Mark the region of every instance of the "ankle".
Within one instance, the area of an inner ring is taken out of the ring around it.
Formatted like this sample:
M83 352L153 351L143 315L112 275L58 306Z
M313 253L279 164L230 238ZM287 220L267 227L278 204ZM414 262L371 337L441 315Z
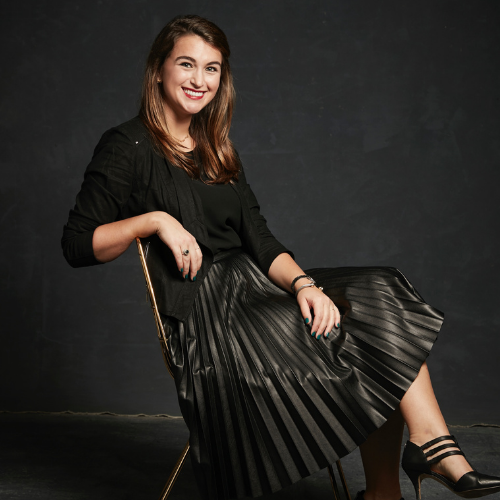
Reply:
M431 428L421 429L417 432L409 432L409 440L416 445L421 446L439 437L444 436L450 435L449 429L445 428L444 429L440 427L441 428L433 429Z
M421 448L425 455L425 460L432 471L436 472L455 482L457 482L464 474L473 470L464 455L455 439L447 431L446 433L436 436L431 433L421 434L410 434L410 441ZM443 438L447 436L451 437L439 440L432 445L423 446L439 437ZM446 455L451 452L456 454Z

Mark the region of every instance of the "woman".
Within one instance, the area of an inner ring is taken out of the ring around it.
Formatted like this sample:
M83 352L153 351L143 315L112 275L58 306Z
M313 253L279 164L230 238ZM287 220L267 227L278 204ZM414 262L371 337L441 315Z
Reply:
M420 494L420 478L431 476L462 496L477 497L500 491L500 479L474 472L450 434L435 399L425 361L442 323L442 314L427 304L398 270L391 268L349 268L301 270L291 253L272 236L247 181L238 157L228 137L234 97L226 36L216 25L196 15L175 18L158 34L147 60L140 116L105 133L97 147L61 240L67 261L75 267L108 262L122 254L137 236L148 239L148 257L160 309L167 328L180 407L190 431L191 455L202 496L215 499L254 496L277 490L323 468L360 445L366 477L366 491L359 492L356 498L400 500L399 457L404 421L411 433L401 463Z

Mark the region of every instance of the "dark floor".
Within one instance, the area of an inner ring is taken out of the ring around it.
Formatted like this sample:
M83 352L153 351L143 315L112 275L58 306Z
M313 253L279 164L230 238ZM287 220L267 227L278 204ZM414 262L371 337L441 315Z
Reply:
M0 499L5 500L73 500L87 499L98 500L157 500L170 472L188 437L184 421L164 418L83 415L19 414L0 413ZM452 428L472 464L484 473L500 474L500 428ZM273 495L259 498L278 500L304 499L313 500L333 498L327 472L325 470ZM168 500L199 499L189 459ZM364 482L359 453L355 452L342 460L351 494L363 488ZM458 498L433 481L423 481L423 500ZM411 485L402 472L401 478L403 493L407 500L415 498ZM500 499L499 493L488 498Z

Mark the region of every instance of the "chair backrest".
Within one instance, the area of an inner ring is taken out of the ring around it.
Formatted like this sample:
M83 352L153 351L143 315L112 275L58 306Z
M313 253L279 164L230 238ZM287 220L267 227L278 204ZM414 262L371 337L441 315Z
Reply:
M147 247L143 243L139 237L136 237L136 242L141 263L146 283L147 290L147 294L154 316L157 329L157 333L160 343L165 363L170 374L173 378L173 374L171 366L171 359L170 352L168 347L167 338L158 308L146 260Z

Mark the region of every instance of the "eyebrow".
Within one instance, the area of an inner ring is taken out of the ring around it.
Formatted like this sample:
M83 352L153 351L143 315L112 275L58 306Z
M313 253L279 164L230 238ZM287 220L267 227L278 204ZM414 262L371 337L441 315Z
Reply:
M193 58L189 56L180 56L176 58L175 61L176 62L181 59L186 59L194 63L197 61ZM221 66L221 63L218 61L213 61L208 63L207 62L206 66L214 65L216 64L220 66Z

